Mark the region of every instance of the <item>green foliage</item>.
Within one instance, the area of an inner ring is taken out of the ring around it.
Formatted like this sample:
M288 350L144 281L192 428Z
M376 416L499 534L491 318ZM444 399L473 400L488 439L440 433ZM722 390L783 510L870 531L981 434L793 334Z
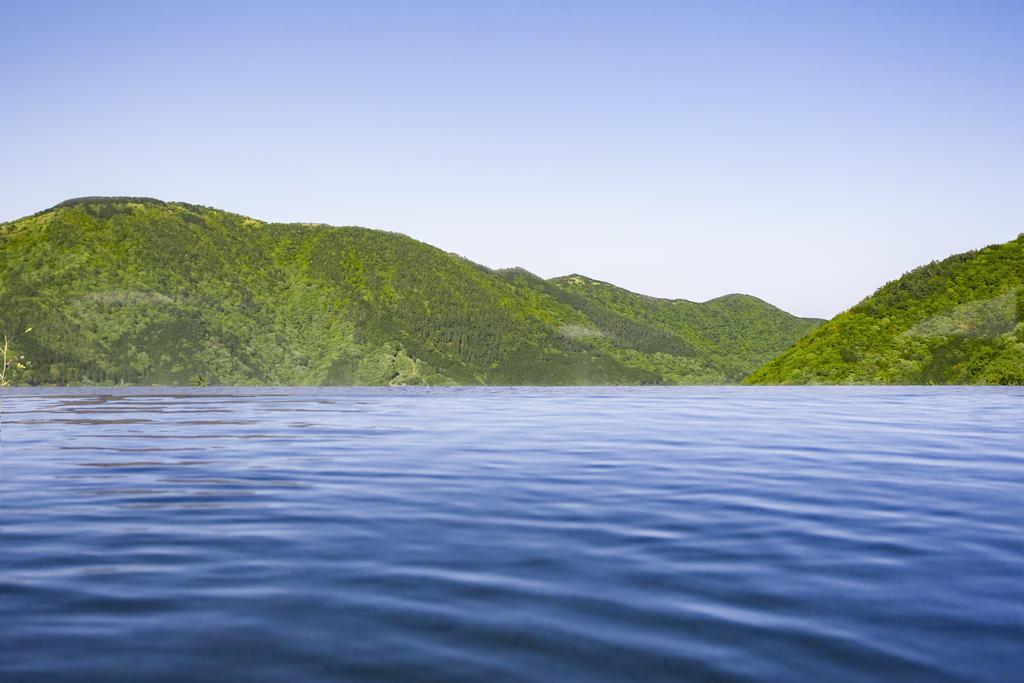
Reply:
M141 198L84 198L69 201L33 216L0 225L0 333L14 333L32 324L37 332L19 339L19 354L32 361L16 377L22 384L428 384L624 384L734 381L788 346L816 321L799 320L751 297L729 297L704 304L656 300L595 283L583 293L561 279L548 282L522 271L495 272L399 234L359 228L301 224L270 224L206 207Z
M500 272L507 279L542 292L580 312L585 323L581 328L594 331L590 343L625 365L653 373L674 384L735 383L772 358L822 321L795 317L754 297L734 294L703 303L642 296L607 283L576 275L545 281L517 269Z
M0 388L9 386L18 381L18 375L30 368L30 362L18 349L16 341L4 334L0 346ZM26 328L25 333L31 332L31 328Z
M751 375L746 382L756 384L859 383L905 384L1024 384L1024 338L1021 323L1024 318L1024 234L1008 243L958 255L923 266L880 288L877 292L800 340L794 347Z

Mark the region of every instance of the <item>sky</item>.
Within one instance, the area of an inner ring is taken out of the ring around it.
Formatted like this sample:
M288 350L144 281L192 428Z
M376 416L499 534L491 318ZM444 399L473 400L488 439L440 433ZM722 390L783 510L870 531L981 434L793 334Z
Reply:
M750 293L799 315L831 317L911 268L947 255L1015 238L1024 228L1024 4L973 0L621 2L443 2L72 2L0 0L0 220L15 219L80 195L133 195L209 205L266 220L357 225L399 231L491 267L521 266L546 278L576 272L654 296L703 300L734 292Z

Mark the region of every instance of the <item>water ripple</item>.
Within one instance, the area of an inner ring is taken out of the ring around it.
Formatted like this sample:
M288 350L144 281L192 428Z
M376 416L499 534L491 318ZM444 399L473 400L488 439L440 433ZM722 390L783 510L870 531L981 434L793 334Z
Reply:
M0 673L4 680L588 681L777 680L1009 681L1024 669L1024 393L1013 388L327 389L18 389L3 393L0 474Z

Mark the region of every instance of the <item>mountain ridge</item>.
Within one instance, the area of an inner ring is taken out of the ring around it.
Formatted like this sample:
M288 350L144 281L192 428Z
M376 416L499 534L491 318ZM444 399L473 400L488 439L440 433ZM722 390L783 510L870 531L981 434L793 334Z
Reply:
M11 224L41 215L56 209L92 203L129 203L150 204L166 206L180 206L186 208L212 210L267 225L272 225L277 223L260 219L241 213L205 205L175 200L166 200L145 196L112 196L95 195L70 198L59 202L48 208L23 217L0 222L0 226ZM701 301L679 297L668 297L652 295L628 289L609 281L602 280L577 272L547 278L537 275L523 266L513 266L502 268L492 268L475 262L457 252L430 245L446 253L497 273L519 271L546 281L560 281L575 277L581 277L589 281L618 289L635 296L664 301L703 304L733 297L742 297L752 299L776 308L780 308L757 296L741 292L730 292ZM286 224L318 228L355 228L405 236L425 244L430 244L401 232L384 228L375 228L354 225L336 226L329 223L317 221L300 221ZM812 316L795 316L808 320L826 320Z
M397 232L317 223L273 223L201 205L142 197L78 197L27 217L0 224L0 326L30 362L15 381L31 384L104 383L149 384L219 383L230 384L552 384L735 383L821 321L795 317L750 295L727 295L702 304L640 295L607 283L591 288L540 278L522 269L493 270ZM615 292L590 291L606 286ZM735 352L724 347L737 341Z

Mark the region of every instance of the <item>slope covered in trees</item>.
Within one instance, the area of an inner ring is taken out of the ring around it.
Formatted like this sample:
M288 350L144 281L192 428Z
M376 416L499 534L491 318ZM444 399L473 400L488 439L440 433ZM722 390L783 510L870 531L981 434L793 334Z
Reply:
M958 255L923 266L886 285L854 307L822 325L745 381L754 384L862 383L901 384L1024 384L1024 234L1009 242Z
M591 343L626 365L654 372L675 383L736 383L822 321L795 317L750 295L732 294L703 303L657 298L637 294L607 283L576 274L546 281L519 270L502 272L505 277L522 286L529 286L582 313L592 322L590 327L576 333L589 336Z
M0 227L0 328L26 367L11 370L12 381L22 384L122 383L131 384L640 384L736 381L790 344L819 321L798 319L754 298L736 295L701 304L651 299L577 276L548 282L522 271L493 271L400 234L361 228L303 224L273 224L197 205L125 197L77 199Z

